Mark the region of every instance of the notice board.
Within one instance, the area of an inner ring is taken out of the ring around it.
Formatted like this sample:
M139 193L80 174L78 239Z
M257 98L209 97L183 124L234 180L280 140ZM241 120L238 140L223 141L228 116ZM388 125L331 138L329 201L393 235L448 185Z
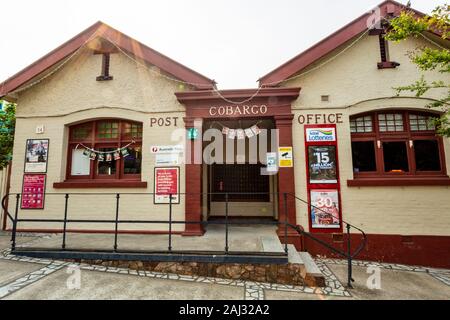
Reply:
M24 174L23 178L23 182L21 204L21 209L44 209L45 197L45 192L46 174Z
M342 232L342 217L340 195L340 187L338 157L337 133L335 124L322 124L318 125L305 125L305 151L308 201L310 204L308 209L309 213L309 229L311 232L324 233L331 233Z
M170 204L170 195L172 195L172 204L180 204L179 191L179 167L155 167L154 172L154 204Z

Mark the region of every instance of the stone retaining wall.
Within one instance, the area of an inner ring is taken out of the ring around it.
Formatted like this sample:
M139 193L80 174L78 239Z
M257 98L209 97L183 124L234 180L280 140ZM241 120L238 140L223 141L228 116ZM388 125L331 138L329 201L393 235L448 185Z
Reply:
M111 260L70 260L68 261L100 265L111 267L128 268L135 270L150 271L165 273L171 273L183 275L190 275L231 279L235 279L252 281L294 285L321 286L325 285L323 278L301 277L305 274L304 265L300 264L230 264L209 263L195 262L159 262Z

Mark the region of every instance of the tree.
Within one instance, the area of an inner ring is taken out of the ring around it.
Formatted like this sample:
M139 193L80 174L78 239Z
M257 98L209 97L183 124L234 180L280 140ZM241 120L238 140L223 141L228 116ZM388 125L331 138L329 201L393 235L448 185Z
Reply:
M0 110L0 169L4 168L12 159L12 152L14 140L15 122L15 112L16 108L15 104L9 103L3 101L4 106L3 110Z
M439 34L443 40L449 40L450 32L449 26L450 22L449 17L450 5L445 4L435 8L430 16L418 17L412 12L408 10L402 11L400 15L390 20L390 26L385 38L392 41L399 42L409 38L422 36L427 31L432 31ZM432 90L445 90L447 94L427 105L427 107L441 109L444 113L440 116L431 120L437 129L437 133L444 136L450 137L450 83L442 81L427 81L423 74L421 78L412 84L394 88L398 95L402 92L406 91L415 93L416 97L420 97ZM442 46L436 48L429 48L431 47L418 48L414 51L409 53L409 57L413 63L417 65L421 71L426 71L437 70L438 72L448 74L450 71L450 51Z

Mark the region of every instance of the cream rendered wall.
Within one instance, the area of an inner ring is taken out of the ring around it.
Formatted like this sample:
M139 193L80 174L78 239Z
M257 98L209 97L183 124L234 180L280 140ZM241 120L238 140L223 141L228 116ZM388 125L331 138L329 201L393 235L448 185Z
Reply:
M184 128L184 107L177 102L174 92L189 89L180 86L175 82L168 80L162 76L141 66L122 54L112 54L110 72L115 80L103 82L95 81L101 70L101 55L94 55L86 50L54 74L40 83L20 93L18 101L16 134L14 148L14 161L12 169L11 192L21 192L24 163L26 138L50 138L46 191L45 210L19 210L19 218L63 218L63 193L96 193L89 195L72 195L69 200L69 218L113 219L115 214L115 195L101 195L107 193L123 193L120 204L120 218L168 220L168 205L154 205L152 195L123 195L127 193L153 193L154 157L150 152L150 145L166 145L175 144L171 140L171 134L175 127L150 127L150 117L178 117L177 128ZM143 122L143 149L142 180L148 183L147 189L137 188L53 189L53 183L65 181L66 168L68 125L97 118L122 118ZM62 223L21 223L17 228L61 229ZM165 225L123 225L119 228L126 230L167 230ZM114 225L87 225L69 224L68 229L94 229L113 230ZM173 219L184 219L184 197L179 204L173 206ZM180 165L180 189L184 193L184 166ZM45 125L45 134L35 134L36 125ZM184 230L183 225L176 225L172 230ZM13 212L15 201L11 201L9 211Z
M407 40L398 44L390 43L390 60L402 63L398 68L378 70L376 64L380 60L378 42L378 37L365 36L348 50L319 68L288 82L282 84L287 87L294 86L302 87L300 97L294 102L292 108L295 115L293 125L296 193L307 200L304 141L304 126L298 123L298 116L317 113L343 113L343 123L337 125L342 211L343 219L357 226L361 226L366 232L376 234L428 235L450 235L450 188L446 186L365 187L347 187L347 180L353 179L349 116L363 112L384 109L414 109L431 111L424 107L434 97L443 97L441 93L435 92L422 99L404 95L396 97L393 87L410 84L423 74L409 60L406 54L417 47L431 44L422 39ZM306 205L297 202L297 222L308 229L308 211ZM445 76L436 72L424 72L427 80L448 80ZM450 170L450 139L444 139L447 170ZM330 95L329 102L321 102L321 95ZM330 55L316 64L316 66L330 59Z

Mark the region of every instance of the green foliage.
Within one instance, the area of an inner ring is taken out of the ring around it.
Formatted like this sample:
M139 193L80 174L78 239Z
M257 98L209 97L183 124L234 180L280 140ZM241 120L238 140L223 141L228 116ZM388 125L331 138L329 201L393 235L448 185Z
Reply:
M422 48L420 54L416 54L411 56L412 61L422 70L425 71L438 69L440 73L450 72L450 51L441 49L431 49L433 48Z
M419 18L415 16L413 12L409 11L404 11L397 17L390 21L390 28L385 38L392 41L398 42L411 37L420 37L424 32L429 31L440 34L442 39L448 40L450 36L450 20L449 15L450 9L450 5L444 4L434 9L431 15ZM436 81L430 82L426 81L423 75L420 79L410 85L394 88L397 92L397 95L405 91L414 93L419 98L431 90L440 90L447 93L443 97L427 105L429 108L440 108L443 112L442 117L433 119L439 135L450 137L450 84L442 81ZM450 51L442 47L437 48L423 47L409 53L410 60L417 65L421 71L426 71L437 70L441 73L450 73Z
M11 161L12 157L12 152L14 139L15 121L15 111L16 109L15 104L6 103L3 111L0 111L0 169L4 167Z
M389 32L386 36L386 39L393 41L400 41L412 36L415 37L419 36L423 31L433 31L440 34L443 39L448 39L450 36L450 20L449 16L450 8L450 4L445 4L435 8L431 15L425 16L420 18L415 16L414 12L410 11L402 11L400 15L390 21L390 28Z

